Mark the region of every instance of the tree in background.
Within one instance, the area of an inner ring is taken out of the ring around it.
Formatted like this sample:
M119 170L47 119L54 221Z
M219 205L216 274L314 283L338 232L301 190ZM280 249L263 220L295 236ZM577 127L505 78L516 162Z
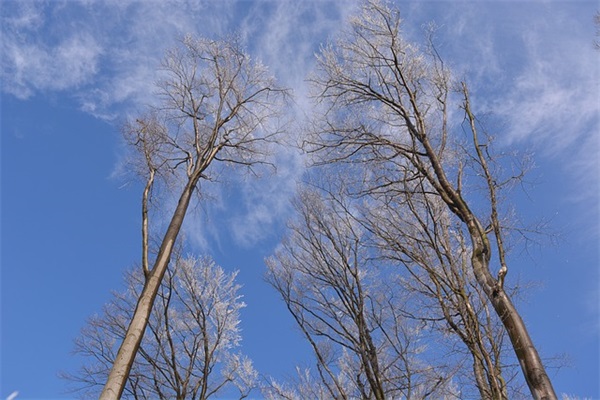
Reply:
M319 164L344 163L364 165L369 171L364 186L357 195L368 196L390 190L399 208L397 214L401 219L406 212L412 220L418 215L427 215L428 209L411 211L419 202L404 199L428 199L424 207L443 205L449 220L435 220L436 214L430 215L417 226L436 243L444 239L435 236L445 233L431 225L431 221L448 224L448 232L458 229L454 241L465 240L464 248L469 270L462 278L482 295L504 327L531 393L535 399L555 399L556 395L534 344L505 284L508 267L505 243L507 236L499 200L499 192L521 175L504 178L498 172L499 160L494 157L490 139L481 133L482 128L473 111L467 85L453 80L433 45L421 49L405 40L401 34L399 12L382 1L365 1L361 14L351 20L349 29L319 54L317 72L311 79L317 91L316 99L323 108L323 115L316 116L312 135L306 141L307 149L314 154ZM490 397L503 396L503 384L493 360L483 360L475 374L491 374L490 383L496 381ZM475 321L466 322L474 328L476 335L478 327ZM399 249L410 258L412 249ZM463 117L462 125L456 123L458 113ZM398 236L405 234L402 230L394 233ZM418 240L410 245L419 246Z
M235 396L233 387L237 388L238 398L245 398L256 385L257 375L250 360L238 351L241 339L240 330L240 309L245 306L238 292L240 287L235 281L237 272L227 273L208 257L198 258L189 257L177 260L167 272L159 290L146 332L124 388L124 397L138 399L205 399L217 395ZM103 314L92 317L75 343L75 352L87 358L87 362L76 374L64 376L78 385L76 390L88 398L97 398L116 357L116 347L124 338L138 298L144 285L144 277L140 268L126 272L127 289L122 293L114 293L114 297L105 307Z
M285 92L278 88L266 69L243 52L236 40L218 41L186 37L179 47L168 52L163 63L164 80L159 84L161 104L146 114L126 124L124 128L125 135L135 152L138 170L147 179L142 198L142 264L144 286L101 396L105 400L119 398L123 391L150 316L153 305L169 263L174 246L192 197L200 182L214 177L214 164L242 165L252 169L254 165L267 163L271 143L276 139L277 127L273 124L280 111ZM161 180L170 182L169 192L179 194L179 200L164 234L149 235L149 206L156 183ZM151 261L149 236L161 237L156 256Z
M380 257L390 263L402 266L397 280L401 290L411 294L412 301L405 303L404 312L428 328L438 347L446 347L445 361L449 364L453 358L456 365L470 365L472 368L456 368L455 381L460 381L461 396L489 399L506 399L521 395L519 382L514 382L515 372L506 349L508 345L505 332L500 320L491 308L485 294L475 280L469 261L470 251L466 237L439 197L430 195L421 181L407 180L400 186L394 184L381 191L371 192L368 200L362 208L361 222L372 234L373 245ZM448 333L455 336L456 340L449 340Z
M295 202L297 217L289 226L289 233L273 257L267 259L268 280L279 293L304 336L310 344L316 358L316 370L299 371L299 382L292 386L273 383L265 392L275 398L359 398L370 399L443 397L451 393L447 384L452 375L439 363L436 369L427 362L427 349L418 321L406 319L403 291L391 282L396 274L377 262L368 246L368 233L355 219L350 204L339 198L325 197L315 189L304 189Z
M515 378L515 366L508 360L506 335L500 321L490 309L485 297L474 281L468 262L468 250L459 230L449 224L443 204L419 203L417 194L406 201L422 212L410 218L406 208L396 204L390 191L382 198L357 198L349 193L352 178L340 177L342 171L334 167L335 172L321 167L317 174L320 180L303 189L295 202L296 217L290 222L287 235L274 255L267 260L269 282L279 293L315 353L316 369L300 368L296 379L283 383L272 381L265 391L268 396L291 398L353 397L374 398L389 397L424 398L430 396L453 398L510 398L522 396L522 382ZM346 169L346 177L361 176L355 168L352 174ZM429 220L426 230L420 225Z

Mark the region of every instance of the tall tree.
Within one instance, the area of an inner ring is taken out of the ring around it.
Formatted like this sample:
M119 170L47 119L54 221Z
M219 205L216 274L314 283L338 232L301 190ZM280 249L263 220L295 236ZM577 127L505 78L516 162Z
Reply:
M400 185L394 184L385 185L385 190L371 191L360 222L373 234L373 244L381 258L402 266L400 285L407 292L412 293L415 301L406 305L405 313L446 337L451 332L459 342L451 344L455 349L471 358L472 371L457 368L457 378L464 382L460 385L461 393L469 397L479 397L485 399L503 399L510 398L519 393L519 385L511 382L513 369L506 353L506 336L499 319L491 309L485 294L476 282L469 262L470 248L463 232L439 197L431 195L422 180L407 180ZM443 337L438 337L438 343L444 343ZM469 387L477 388L475 392L470 392ZM459 355L457 362L464 363Z
M125 386L123 394L126 398L143 399L163 398L180 399L206 399L214 395L225 394L233 397L232 386L236 387L240 398L245 398L256 384L257 375L249 359L238 352L241 338L239 325L240 309L245 306L238 292L240 287L235 282L237 272L227 273L207 257L197 258L189 257L182 259L178 257L163 279L148 325L148 333L143 339ZM86 363L76 374L64 376L78 384L76 390L86 397L97 398L114 361L118 344L125 336L128 322L132 317L135 306L144 284L143 272L137 268L126 273L127 286L125 292L114 292L114 298L105 307L103 314L92 317L75 343L75 352L86 357Z
M319 398L362 398L369 399L442 397L449 392L448 382L453 375L439 365L435 368L427 363L426 350L418 321L405 319L404 296L397 286L390 285L390 281L396 279L397 274L376 261L368 246L368 233L354 218L351 205L338 198L326 197L314 189L304 189L294 204L298 215L289 226L289 234L273 257L267 259L268 280L279 293L304 336L310 344L316 359L316 371L312 377L309 369L300 375L301 382L289 396ZM286 390L275 384L271 388L270 395L286 397Z
M317 97L325 112L312 137L307 142L311 150L321 156L320 163L343 162L364 163L383 168L391 164L396 176L387 175L373 191L393 184L402 189L404 183L423 182L421 186L406 186L412 190L424 190L424 194L438 198L457 222L469 242L469 263L473 278L503 324L532 395L535 399L555 399L556 395L542 362L524 323L504 284L508 269L505 245L506 234L501 223L498 194L503 182L494 172L489 143L480 131L481 127L473 111L467 84L454 82L434 47L430 46L423 50L405 40L400 29L401 22L398 11L386 3L374 0L365 2L360 15L351 20L350 28L333 43L323 49L318 60L318 71L312 80L318 92ZM452 105L459 105L464 117L464 140L454 131L455 111ZM466 179L479 180L484 188L482 197L465 186ZM472 168L470 175L464 175L464 166Z
M273 257L268 258L269 280L279 293L314 351L318 373L299 369L296 382L272 383L267 393L288 398L323 397L319 393L337 396L375 398L383 392L387 398L402 395L408 398L418 398L428 394L502 399L521 395L521 381L514 379L515 368L506 348L506 336L499 320L491 310L485 296L475 283L468 262L469 249L459 227L449 224L447 208L435 197L414 194L400 203L394 187L387 187L382 193L356 198L350 192L359 190L367 178L357 167L350 171L333 167L331 172L328 168L318 168L319 183L313 180L309 188L303 188L295 202L296 216L289 224L288 233ZM358 357L368 351L361 343L377 343L371 357ZM381 379L369 379L368 370L381 370ZM359 185L352 187L354 177L358 177ZM355 327L366 326L362 331Z
M168 52L163 63L164 80L159 84L160 106L126 124L125 133L129 141L137 151L140 166L146 178L146 184L142 199L142 237L143 244L142 267L145 278L145 284L128 328L101 396L102 399L116 399L120 397L141 342L160 284L167 269L175 243L192 197L201 180L210 179L214 163L223 162L251 167L257 164L268 162L268 152L277 132L276 126L272 123L279 112L285 92L277 86L265 68L245 54L236 40L218 41L186 37L178 47ZM164 234L154 261L150 261L148 240L149 236L148 205L157 178L175 178L169 191L179 193L179 200Z

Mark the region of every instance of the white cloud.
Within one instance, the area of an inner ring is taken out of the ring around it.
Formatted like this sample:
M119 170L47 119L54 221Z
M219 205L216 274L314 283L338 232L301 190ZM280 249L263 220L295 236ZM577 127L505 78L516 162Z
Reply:
M5 84L3 89L22 99L26 99L37 91L54 90L65 90L77 87L89 81L97 72L99 58L102 53L102 49L95 39L88 35L68 37L56 46L51 48L38 44L19 43L18 41L3 40L3 47L2 78Z
M218 37L240 30L254 56L262 60L285 85L303 92L304 78L314 60L314 53L331 32L335 31L348 7L341 7L341 3L330 1L306 2L282 1L237 2L169 1L50 2L38 13L35 7L14 8L4 20L14 20L11 27L4 29L2 75L5 82L4 90L22 99L52 91L60 91L78 101L81 109L97 117L110 120L133 113L153 103L158 66L166 48L173 46L178 37L188 33ZM219 241L225 226L232 227L231 235L242 244L265 238L273 224L280 222L297 179L303 172L294 156L286 156L279 159L279 174L263 180L238 181L243 206L230 212L243 223L230 225L228 217L220 221L218 215L224 211L223 191L205 187L217 198L188 216L184 232L199 248L206 248L209 239ZM306 100L296 103L306 106ZM301 112L292 108L291 112Z
M592 18L595 11L593 4L582 2L527 2L516 8L513 2L483 2L421 3L416 6L406 7L405 18L406 28L414 38L419 36L419 25L433 18L439 27L438 41L442 55L452 67L457 78L466 79L476 100L475 105L481 112L492 113L510 126L497 136L507 144L526 141L541 146L548 155L557 155L567 146L588 135L598 124L598 112L600 108L600 70L598 66L600 55L593 47L594 33Z
M509 139L513 141L532 139L545 141L549 151L555 154L582 138L594 125L598 127L600 76L598 69L599 54L592 49L592 39L574 29L553 31L556 27L548 27L546 31L534 25L524 33L526 54L523 68L516 76L512 87L506 91L504 97L497 100L493 107L510 121L511 125Z
M459 79L466 79L470 86L472 104L482 116L491 115L495 124L489 126L501 145L514 147L523 147L533 151L540 162L558 163L570 177L562 198L568 197L586 209L585 225L593 224L596 231L600 190L600 53L594 49L595 29L592 22L596 7L590 2L522 2L518 8L512 2L480 2L424 3L403 7L407 31L414 37L418 37L420 24L434 18L440 28L438 32L440 51Z
M293 89L294 102L288 111L294 123L288 125L283 141L289 143L298 143L303 117L310 112L311 103L308 97L308 86L306 79L315 64L315 55L319 50L345 23L357 4L357 1L266 1L254 3L247 13L240 27L240 31L252 54L265 63L284 86ZM284 144L278 151L276 174L259 179L242 180L237 182L241 205L237 210L231 210L229 217L229 228L235 241L242 246L252 246L265 239L273 236L273 230L287 220L291 211L290 201L305 171L304 159L293 146L286 148Z
M310 110L305 79L314 64L314 54L321 44L340 29L358 2L325 0L301 1L239 1L225 2L203 1L107 1L69 1L60 3L14 2L3 11L2 72L3 90L24 99L41 92L61 91L78 100L82 110L101 118L112 119L140 109L153 101L158 67L165 49L172 46L177 37L187 33L217 36L239 31L252 54L263 61L285 86L294 88L297 106L290 109L297 117ZM440 49L461 76L468 78L480 109L492 111L506 121L509 128L503 138L506 143L528 143L549 156L566 161L572 171L587 171L585 178L597 183L598 164L597 160L598 142L592 135L598 128L598 53L593 51L593 25L587 30L572 17L578 14L553 3L533 2L517 8L512 3L494 2L479 3L467 2L399 2L407 33L414 39L422 34L422 24L434 18L440 27ZM287 190L272 192L250 184L245 190L250 198L264 202L260 207L247 207L246 223L243 228L251 231L250 224L259 225L270 219L268 215L280 203L273 196L287 196ZM239 226L235 233L240 240L254 236L243 232ZM294 160L281 170L297 168ZM260 192L250 193L254 186Z
M305 76L314 61L314 53L327 36L339 27L339 23L352 8L347 2L329 1L245 1L217 2L196 0L182 1L75 1L42 3L34 2L9 3L2 16L2 68L3 90L22 99L48 91L61 91L79 99L82 110L104 118L111 118L125 106L135 109L148 103L152 97L157 68L166 48L172 47L177 38L189 33L217 37L240 31L253 55L261 59L284 84L303 90Z
M507 124L504 142L512 146L528 146L546 161L560 164L569 178L563 187L562 198L585 211L578 214L578 220L574 221L580 231L597 238L600 214L600 73L600 53L593 48L592 8L590 9L588 25L581 22L582 12L577 13L557 7L551 7L544 13L540 12L545 18L530 22L522 21L523 52L520 56L522 63L519 68L512 71L515 80L498 78L506 87L489 105L491 111L500 116Z
M225 2L181 1L133 1L75 1L43 3L34 1L8 3L3 11L2 23L1 72L3 90L21 99L26 99L36 94L51 91L60 91L79 100L82 110L104 118L113 118L123 107L136 109L149 103L153 93L156 71L165 49L172 46L177 38L189 33L221 34L230 23L229 5Z
M241 195L239 199L235 199L238 208L234 209L231 205L228 224L233 237L238 244L247 247L252 246L268 238L273 238L274 228L282 226L289 216L291 211L290 199L295 194L298 183L304 173L304 159L297 149L282 147L278 150L276 160L277 170L275 174L269 175L256 179L243 179L236 182L237 192Z
M5 26L15 30L28 31L35 31L43 25L44 21L44 7L41 7L34 2L26 1L11 5L16 7L15 13L7 16L3 18L3 23Z
M314 56L324 42L339 29L355 6L356 1L337 2L333 1L267 1L257 3L244 18L240 29L253 53L263 60L274 72L286 82L296 86L301 84L314 63Z

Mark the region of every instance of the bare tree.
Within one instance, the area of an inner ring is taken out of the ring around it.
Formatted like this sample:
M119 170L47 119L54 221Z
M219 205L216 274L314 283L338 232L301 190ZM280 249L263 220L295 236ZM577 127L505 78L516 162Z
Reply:
M143 244L142 267L146 282L101 396L102 399L116 399L120 397L142 339L160 284L167 269L172 252L193 194L201 180L210 179L216 162L252 167L257 164L267 162L270 145L275 139L277 128L272 123L279 112L285 92L277 87L266 69L243 52L236 40L218 41L186 37L178 48L168 52L162 65L166 77L160 84L161 106L125 125L125 135L139 154L139 166L147 179L142 198L142 228ZM162 236L157 254L152 264L149 255L148 206L157 177L174 178L171 193L179 193L180 197L166 230Z
M431 191L423 180L407 180L385 185L385 189L379 191L376 186L371 186L368 204L363 211L362 224L373 233L374 245L381 257L403 267L402 278L399 283L406 292L413 293L413 302L406 303L404 312L412 318L421 321L430 329L437 330L442 337L449 332L457 337L459 343L449 343L441 337L437 337L438 343L448 343L459 355L457 363L464 363L460 355L464 353L471 358L472 368L470 372L457 368L457 376L463 376L464 382L459 386L463 396L487 399L500 399L513 398L520 390L518 382L514 382L514 374L505 350L506 335L497 315L491 310L485 294L476 282L469 261L470 249L460 225L453 221L449 212L439 197L429 194ZM472 394L468 387L477 388Z
M312 345L317 344L317 362L328 359L335 376L361 375L347 371L367 370L358 363L340 362L348 359L342 351L334 351L337 342L317 330L324 327L314 317L331 308L330 299L316 301L308 288L318 288L323 291L335 286L344 297L357 289L367 294L365 315L377 332L394 332L394 351L414 355L394 358L396 373L414 384L425 378L419 368L409 362L419 360L421 367L427 365L427 379L440 384L451 379L452 384L438 387L434 394L440 397L443 388L447 397L510 398L521 395L521 382L515 379L514 365L507 364L504 328L490 309L485 296L475 283L468 262L468 249L459 227L449 225L447 208L435 197L415 194L402 197L404 204L398 204L397 188L388 187L380 193L372 191L366 202L363 196L356 202L345 184L350 178L340 178L338 168L334 179L327 178L328 170L320 168L317 174L325 182L302 193L296 203L297 219L290 227L290 233L277 253L268 261L271 282L280 293ZM331 396L326 389L332 378L328 374L325 379L307 369L298 371L296 382L284 384L273 382L267 391L277 397L301 398ZM363 256L360 266L362 279L355 283L333 278L349 267L342 260L353 260L357 253ZM356 168L348 175L361 177L360 171ZM320 349L326 349L329 359L318 353ZM408 398L418 398L417 391L411 391ZM337 250L327 252L315 250L330 247ZM373 391L359 396L377 397ZM364 337L377 336L368 331L364 332ZM357 391L346 388L347 392L358 396ZM345 323L354 324L350 318Z
M162 283L149 321L147 334L143 339L124 389L124 397L138 399L166 398L179 399L206 399L212 396L225 393L232 397L232 385L238 388L240 398L246 397L256 384L257 376L249 359L238 352L241 339L239 324L240 320L240 309L245 306L238 293L240 286L235 283L237 272L227 273L208 257L190 258L178 259L173 268L169 269ZM102 315L92 317L75 343L75 352L86 357L88 361L77 374L64 376L80 385L76 390L86 397L93 398L98 396L116 356L116 346L125 336L128 322L131 318L144 283L144 277L141 270L136 269L126 272L127 288L124 292L114 294L114 299L106 306Z
M556 395L537 351L522 319L504 285L508 269L505 244L506 233L501 223L498 193L504 183L494 172L492 153L480 130L481 126L475 116L466 83L455 84L434 47L429 45L423 50L405 40L401 33L399 12L381 1L365 1L361 14L351 21L350 28L333 43L322 50L313 82L318 91L317 98L325 111L312 138L307 141L308 148L321 157L320 163L344 162L371 164L383 169L392 162L397 175L387 177L391 182L381 182L378 191L391 184L401 188L405 182L424 182L407 188L411 190L424 190L424 194L438 198L447 210L453 226L457 223L468 242L468 259L472 280L482 292L504 326L533 397L537 399L555 399ZM463 135L456 134L453 104L458 104L464 115ZM469 191L464 182L468 179L479 182L484 190L479 192ZM472 171L469 176L463 173L467 162Z
M389 281L395 279L396 273L377 263L370 253L366 232L354 218L351 205L331 198L324 198L317 191L305 189L295 203L297 217L289 226L290 232L274 256L267 260L269 282L278 291L301 331L312 347L316 360L316 371L299 371L299 381L294 388L273 384L268 392L275 397L316 398L363 398L367 399L440 397L447 394L448 382L452 375L439 366L435 370L427 361L420 328L418 324L403 317L403 297L398 286L389 286Z

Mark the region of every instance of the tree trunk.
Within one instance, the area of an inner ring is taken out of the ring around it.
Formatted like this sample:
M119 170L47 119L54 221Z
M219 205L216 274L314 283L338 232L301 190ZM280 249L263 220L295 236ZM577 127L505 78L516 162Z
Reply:
M491 252L489 241L478 221L470 212L466 222L472 239L473 251L471 261L475 277L483 289L505 327L529 388L532 394L536 400L552 400L557 398L550 380L547 374L536 349L523 321L511 300L497 280L489 273L489 263Z
M106 383L100 396L100 400L116 400L120 398L123 391L136 355L139 348L162 280L168 266L174 245L180 230L195 187L201 174L191 176L183 191L162 242L154 266L147 277L144 287L139 299L132 319L127 330L125 337L120 347Z
M552 385L537 351L522 319L500 282L490 274L489 266L492 250L488 237L480 221L468 206L461 194L453 188L446 176L445 172L439 159L425 135L420 135L413 127L414 137L420 138L437 180L430 175L427 176L451 211L462 220L468 230L472 243L472 252L471 263L476 280L483 290L506 329L530 390L536 400L553 400L557 398Z
M530 337L523 321L510 299L503 289L499 288L498 290L494 290L491 297L491 301L496 311L500 317L507 331L515 352L524 374L526 380L532 394L536 399L543 400L549 400L557 398L552 385L531 338Z

